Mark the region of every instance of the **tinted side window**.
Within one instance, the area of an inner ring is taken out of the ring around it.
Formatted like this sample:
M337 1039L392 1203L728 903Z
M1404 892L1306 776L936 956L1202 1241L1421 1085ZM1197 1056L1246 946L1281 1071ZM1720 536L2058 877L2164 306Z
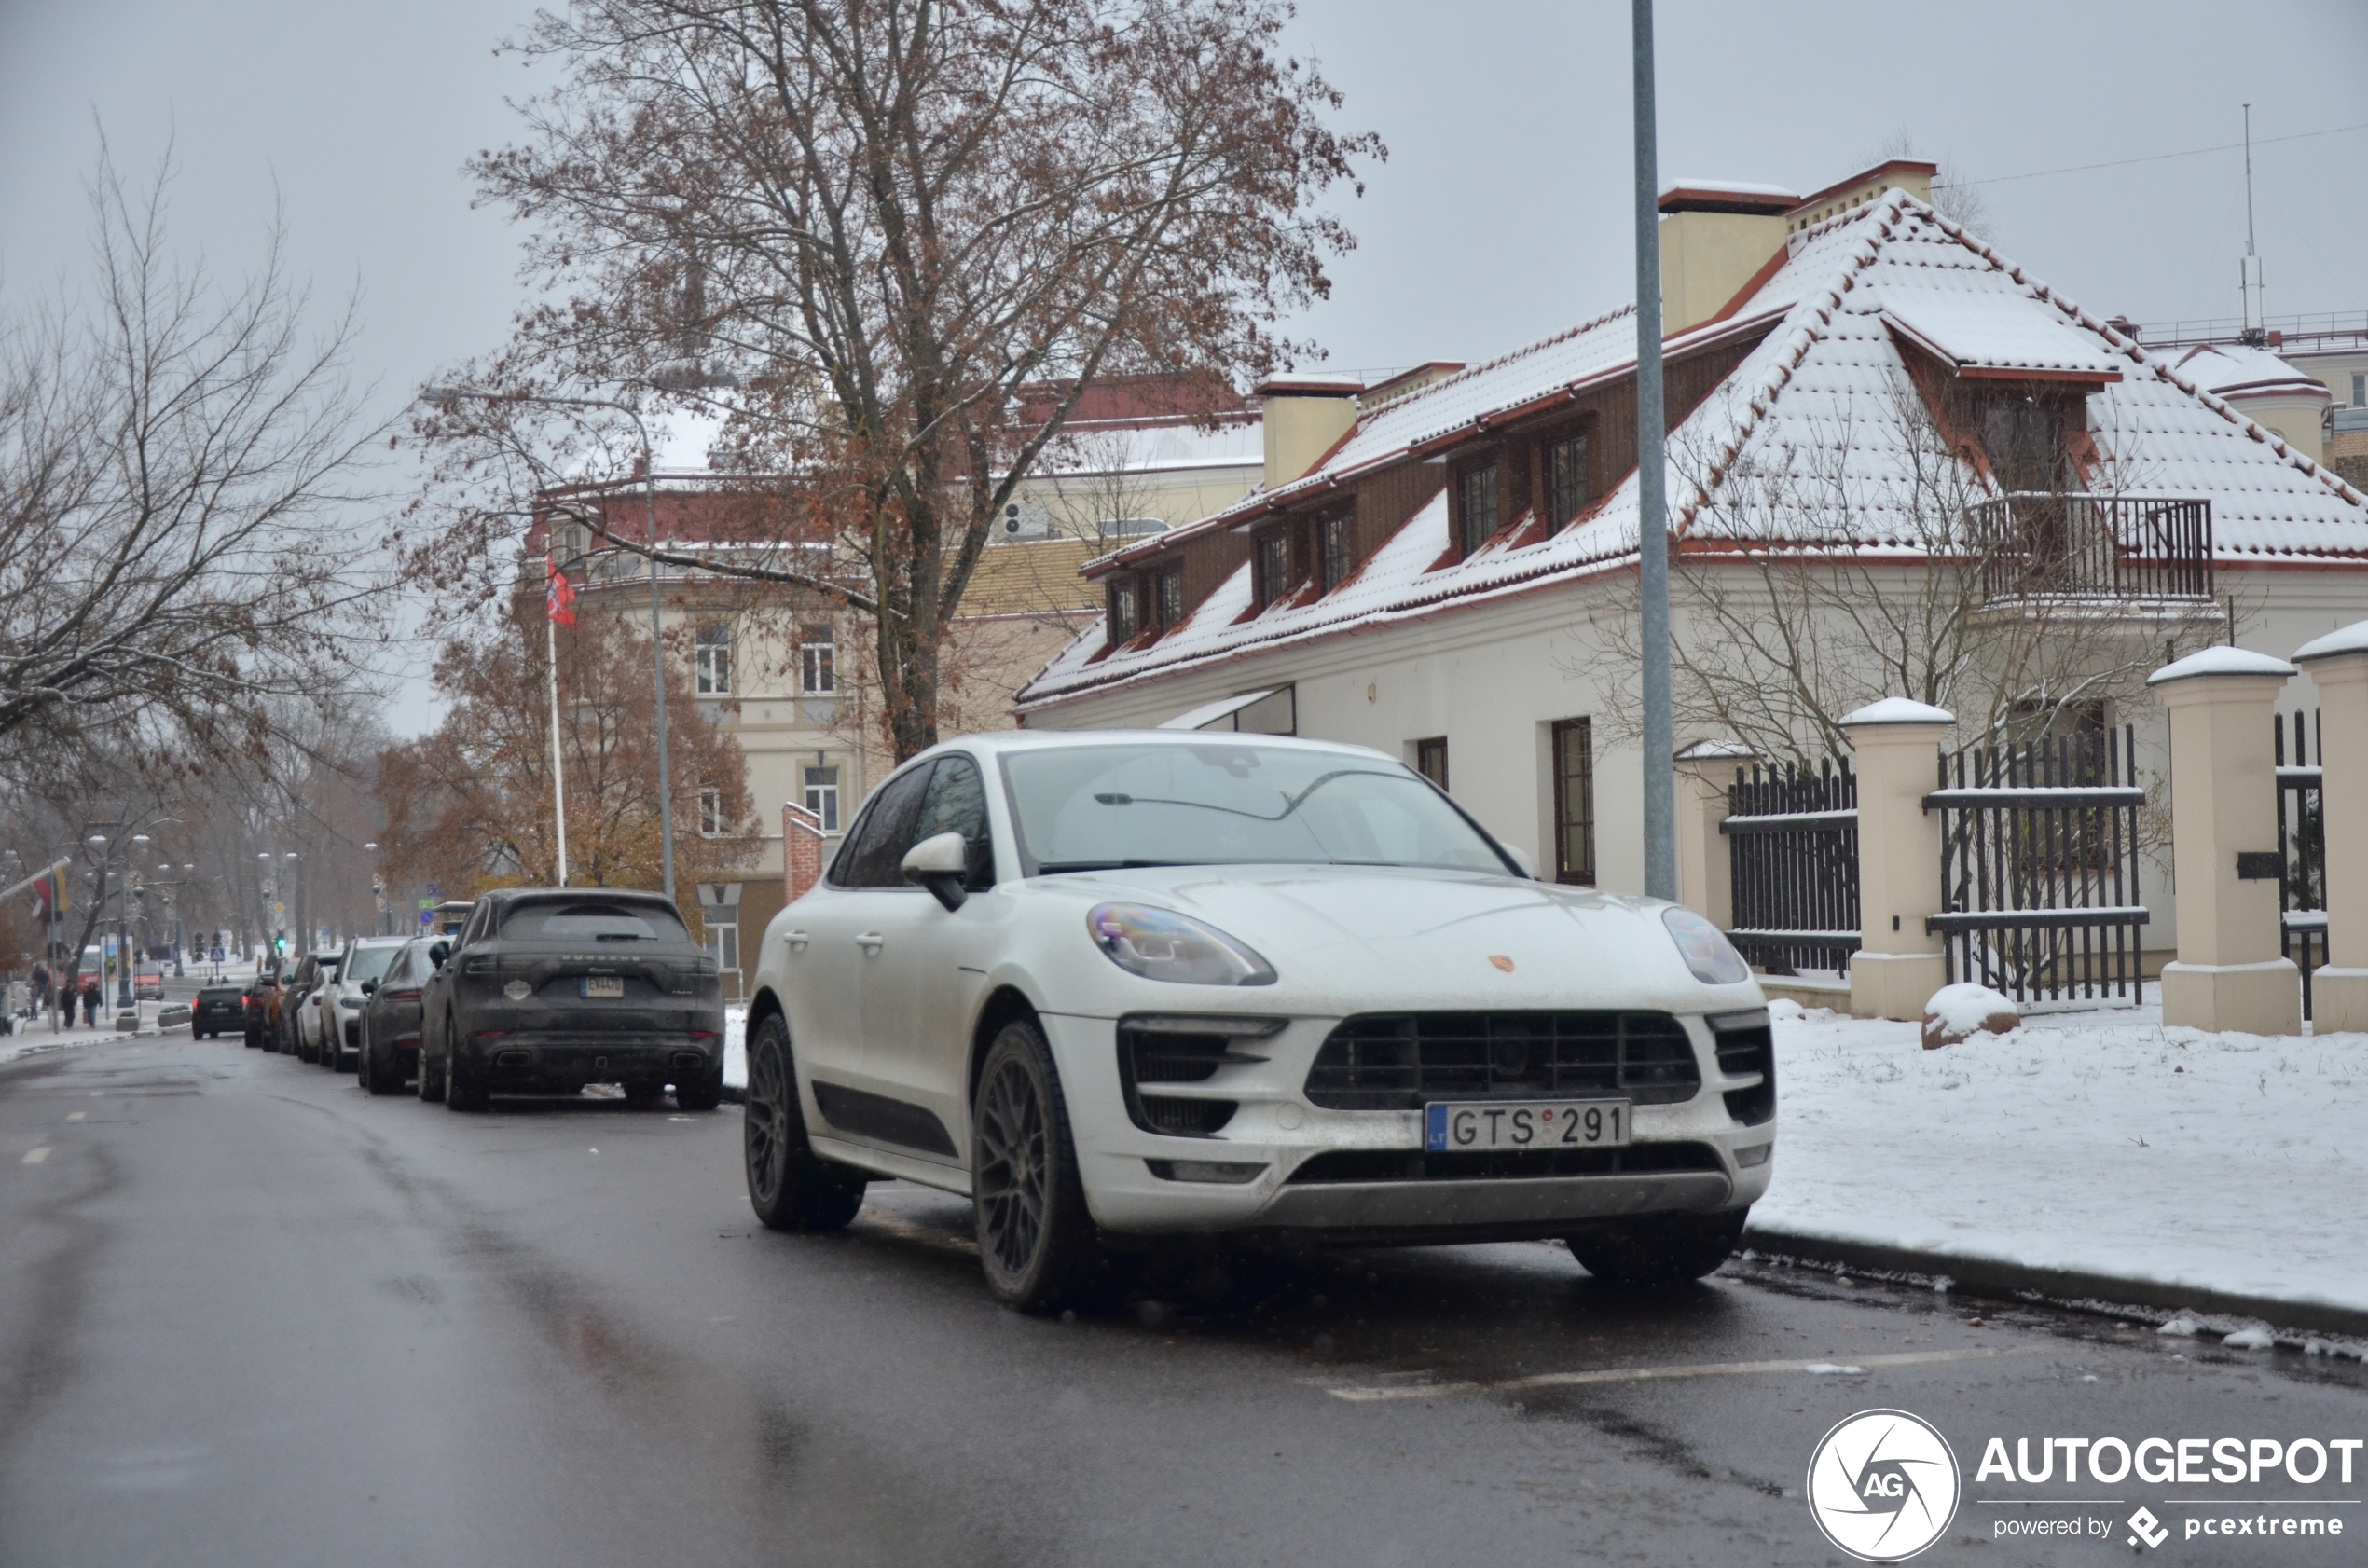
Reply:
M978 768L969 756L950 755L937 761L920 810L919 818L907 846L942 833L958 831L970 846L966 887L975 891L994 886L993 856L984 784Z
M831 880L834 886L852 888L904 887L900 864L913 834L932 769L916 767L891 779L867 807L862 819L833 866Z

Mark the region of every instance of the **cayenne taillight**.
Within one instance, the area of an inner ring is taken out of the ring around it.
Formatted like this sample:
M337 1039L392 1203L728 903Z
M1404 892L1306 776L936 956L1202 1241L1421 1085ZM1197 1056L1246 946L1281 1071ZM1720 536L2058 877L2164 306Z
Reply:
M416 1002L420 998L421 991L418 989L381 992L379 995L383 999L401 1002Z

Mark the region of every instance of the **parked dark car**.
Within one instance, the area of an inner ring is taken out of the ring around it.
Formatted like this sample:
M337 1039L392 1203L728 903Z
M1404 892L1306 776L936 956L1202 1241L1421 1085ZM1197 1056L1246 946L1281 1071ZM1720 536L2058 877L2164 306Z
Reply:
M612 889L510 888L482 898L458 937L437 939L429 953L441 960L422 990L420 1097L445 1100L453 1110L481 1109L491 1093L572 1093L592 1082L618 1082L635 1106L655 1105L670 1084L683 1109L712 1109L722 1094L723 1005L716 961L693 940L673 902L661 895Z
M260 969L255 978L243 991L245 1046L252 1049L266 1046L276 1020L276 996L280 986L280 978L276 968L267 966Z
M421 988L435 968L429 952L438 939L420 938L407 942L389 964L382 978L363 981L363 999L359 1018L358 1079L368 1092L377 1096L400 1093L419 1069Z
M202 986L192 1007L191 1030L193 1038L217 1038L227 1031L235 1029L244 1031L247 998L240 986Z

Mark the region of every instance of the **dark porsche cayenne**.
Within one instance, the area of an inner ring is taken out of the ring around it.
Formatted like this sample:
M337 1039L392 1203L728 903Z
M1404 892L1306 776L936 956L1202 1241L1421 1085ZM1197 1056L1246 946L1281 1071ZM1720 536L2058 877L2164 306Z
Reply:
M618 1082L632 1104L654 1105L670 1084L684 1109L712 1109L722 1093L723 1005L716 962L693 940L673 902L660 895L611 889L511 888L493 891L480 900L421 990L420 1093L461 1111L481 1108L490 1093L569 1093L589 1083Z

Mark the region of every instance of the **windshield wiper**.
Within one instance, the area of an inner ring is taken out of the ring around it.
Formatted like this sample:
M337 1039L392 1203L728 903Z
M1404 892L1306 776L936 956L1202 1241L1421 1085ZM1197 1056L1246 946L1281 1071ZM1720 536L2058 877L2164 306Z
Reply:
M1068 873L1117 869L1138 869L1168 867L1209 863L1142 859L1039 862L1038 874L1056 874Z
M1319 776L1296 796L1283 794L1283 811L1272 817L1251 811L1207 802L1159 797L1136 796L1123 793L1097 793L1094 797L1096 802L1108 805L1144 804L1164 805L1195 808L1239 816L1260 822L1280 822L1289 818L1318 790L1335 779L1352 777L1396 777L1369 768L1337 770Z

